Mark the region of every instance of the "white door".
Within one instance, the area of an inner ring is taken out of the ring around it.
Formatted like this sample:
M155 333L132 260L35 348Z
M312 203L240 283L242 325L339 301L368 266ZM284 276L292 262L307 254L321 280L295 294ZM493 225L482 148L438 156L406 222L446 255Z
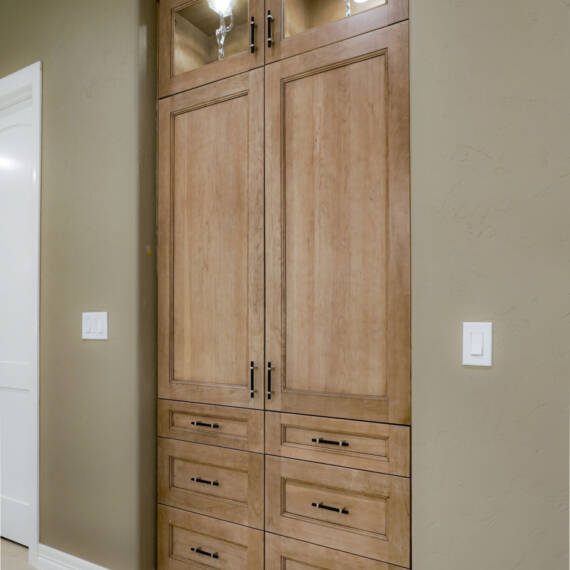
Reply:
M0 533L5 538L29 546L35 538L34 526L37 477L37 464L38 338L39 219L39 198L37 138L38 128L32 86L21 81L22 73L0 79L0 462L0 494L1 498Z

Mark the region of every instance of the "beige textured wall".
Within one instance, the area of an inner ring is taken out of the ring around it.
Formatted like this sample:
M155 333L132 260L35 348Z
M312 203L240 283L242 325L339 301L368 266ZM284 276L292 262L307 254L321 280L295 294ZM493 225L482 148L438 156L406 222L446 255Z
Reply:
M570 3L565 0L412 0L411 54L412 76L413 383L413 556L416 570L568 570L568 394L570 363ZM460 327L463 320L492 320L495 324L495 366L490 369L462 368Z
M41 298L41 542L114 570L144 570L154 567L154 461L155 295L154 256L147 255L145 247L154 243L154 0L99 0L92 2L72 0L0 0L0 77L40 59L44 63ZM110 341L104 343L80 341L80 313L89 310L109 310Z

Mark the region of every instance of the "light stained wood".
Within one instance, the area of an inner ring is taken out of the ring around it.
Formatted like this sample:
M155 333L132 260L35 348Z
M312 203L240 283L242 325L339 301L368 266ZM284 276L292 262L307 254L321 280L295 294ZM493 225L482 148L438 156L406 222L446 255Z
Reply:
M264 415L262 411L222 406L218 406L163 400L158 400L158 435L163 437L248 451L263 453L264 449Z
M404 424L410 423L410 334L409 149L408 27L406 22L266 66L266 359L272 362L272 399L266 401L267 409Z
M397 565L408 567L410 562L410 479L268 456L266 460L266 531L294 538ZM315 503L345 510L345 514L315 507Z
M410 476L410 431L407 427L384 424L343 420L304 415L267 412L265 416L266 430L266 452L274 455L383 473L404 476Z
M378 570L399 570L399 568L388 564L323 547L272 534L266 532L265 545L266 558L265 570Z
M187 0L160 0L159 97L159 113L158 234L159 318L158 570L216 569L233 570L396 570L410 565L410 366L409 119L408 49L408 0L396 0L348 18L337 19L339 6L328 0L265 0L274 17L274 48L261 48L267 33L262 0L252 0L249 6L257 21L257 51L233 53L248 32L245 26L236 27L224 62L213 61L212 38L202 31L207 22L192 17L173 26L176 12L196 4ZM283 38L283 1L291 8L290 37ZM266 399L265 362L272 361L272 398ZM254 398L250 397L249 363L256 363ZM218 553L216 559L192 550ZM174 33L180 49L173 53ZM314 506L342 508L341 512Z
M271 47L266 47L266 62L270 63L319 48L324 46L403 21L408 18L408 0L390 0L385 4L360 13L356 13L350 17L337 19L338 13L330 14L330 1L314 0L266 0L266 6L271 12L274 18L272 27L274 40ZM285 21L284 14L290 14L294 19L290 22ZM285 37L285 26L289 26L290 37ZM288 8L283 4L292 2L292 6ZM342 7L345 3L338 0L338 6Z
M240 451L167 439L159 437L158 446L158 499L159 503L176 507L228 521L262 529L264 505L263 496L263 478L264 460L261 454ZM203 481L218 483L212 485Z
M161 0L159 7L158 89L160 97L165 97L262 66L264 61L263 36L264 22L263 0L249 0L249 15L254 16L256 24L256 49L252 55L249 49L249 36L246 42L238 42L245 48L237 53L232 53L231 43L236 41L235 36L249 35L249 27L234 29L232 38L226 58L201 65L200 61L212 59L211 46L208 38L203 37L203 32L197 33L191 40L189 34L190 30L178 29L178 42L175 42L175 20L176 14L194 2L187 0ZM185 72L177 73L181 69L194 65L200 66ZM206 0L198 0L204 7L204 11L210 12ZM178 45L182 53L175 53L175 45ZM178 17L178 24L186 25ZM184 34L181 42L180 34Z
M263 532L207 517L159 505L158 510L158 570L197 570L210 568L220 570L264 570L264 536ZM216 559L195 551L199 549L205 553L218 554Z
M161 101L159 108L159 202L158 206L159 326L159 397L170 399L262 408L263 324L264 297L263 278L263 69L250 72ZM255 361L256 390L253 399L250 394L250 361Z

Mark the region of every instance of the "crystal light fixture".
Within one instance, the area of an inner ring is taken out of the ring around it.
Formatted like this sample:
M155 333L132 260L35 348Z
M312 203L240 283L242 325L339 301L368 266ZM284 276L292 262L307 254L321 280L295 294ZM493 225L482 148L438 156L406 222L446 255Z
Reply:
M234 24L234 20L232 8L232 0L208 0L209 7L219 15L220 21L220 26L216 29L215 33L218 49L218 59L222 60L225 54L224 50L225 42L227 35L233 28Z

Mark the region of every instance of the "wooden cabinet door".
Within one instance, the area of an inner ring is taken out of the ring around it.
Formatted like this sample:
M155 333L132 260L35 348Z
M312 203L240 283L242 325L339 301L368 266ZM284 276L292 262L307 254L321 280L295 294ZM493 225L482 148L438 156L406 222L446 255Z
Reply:
M159 320L159 397L170 399L258 408L262 408L263 316L263 70L259 69L162 100L159 107L159 175L158 234Z
M253 527L263 530L264 496L264 460L263 455L213 446L197 444L163 438L158 439L158 502L164 504L228 521Z
M264 65L264 48L263 37L264 25L263 0L187 0L160 0L159 12L159 96L164 97L246 71ZM223 21L225 29L223 56L219 51L217 31L221 29Z
M271 399L265 400L268 409L327 416L408 424L410 419L410 303L408 23L404 22L271 64L266 69L266 359L271 362Z
M266 0L266 59L268 63L302 53L402 21L408 19L408 0L366 0L362 1L348 0ZM272 41L267 41L270 36Z
M265 528L267 532L297 539L361 556L405 567L410 567L410 480L406 478L288 459L267 456L265 470Z
M264 532L197 514L159 505L158 510L158 570L264 570ZM370 566L370 570L386 570L383 566L378 568ZM367 567L361 570L369 570Z
M265 570L314 570L318 569L337 570L401 570L401 568L377 561L332 549L271 534L265 533Z

